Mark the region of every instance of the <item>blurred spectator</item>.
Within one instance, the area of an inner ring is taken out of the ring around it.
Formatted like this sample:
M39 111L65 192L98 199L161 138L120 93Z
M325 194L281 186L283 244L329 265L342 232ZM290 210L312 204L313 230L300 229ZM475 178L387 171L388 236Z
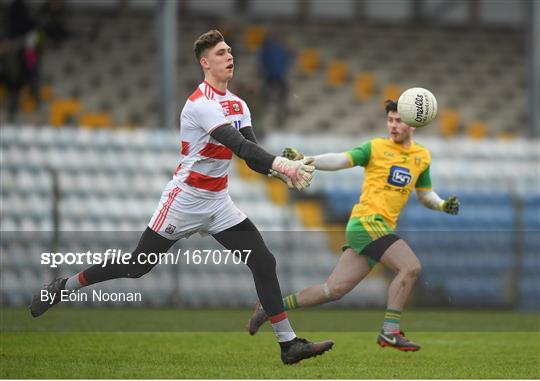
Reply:
M29 87L30 93L35 100L39 103L40 70L41 50L39 44L39 36L38 31L34 29L29 32L25 35L23 51L23 84Z
M0 53L1 71L0 79L7 90L8 121L14 122L19 108L19 95L21 90L25 85L28 86L31 96L38 102L40 53L39 46L39 36L35 21L31 17L30 12L24 0L14 0L9 6L6 13L4 36L1 43Z
M70 34L65 21L65 12L62 0L49 0L40 7L38 15L38 22L46 38L47 43L51 43L54 45L60 44L64 40L69 37Z
M11 121L17 108L17 101L18 91L20 87L19 83L21 78L19 61L10 46L9 40L4 36L0 36L0 84L3 93L5 90L5 100L6 104L8 121Z
M9 39L15 39L21 36L23 36L29 31L35 27L35 24L30 15L29 10L24 0L14 0L9 6L6 13L6 17L5 24L7 29L6 34Z
M217 29L222 33L226 42L231 48L233 56L235 55L235 51L237 55L238 54L237 50L236 37L236 31L234 27L234 25L229 22L223 22L218 25Z
M264 106L260 94L260 87L256 82L243 79L241 79L231 84L230 89L233 93L237 94L249 104L250 112L255 135L259 141L263 141L267 133L264 129L264 123L259 123L260 117L264 110Z
M265 103L267 107L277 106L276 117L278 125L283 124L288 114L288 92L289 88L287 75L293 59L293 55L286 43L278 32L272 32L267 35L262 45L260 55L262 72L263 70L264 87L261 92Z

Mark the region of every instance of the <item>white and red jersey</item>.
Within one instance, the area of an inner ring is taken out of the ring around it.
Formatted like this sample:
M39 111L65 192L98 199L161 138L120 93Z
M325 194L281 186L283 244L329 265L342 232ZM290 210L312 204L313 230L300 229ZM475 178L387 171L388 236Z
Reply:
M232 124L236 129L251 126L251 116L247 104L240 98L228 90L224 93L214 88L205 81L199 85L195 91L188 99L181 113L180 122L180 134L182 158L174 175L173 182L184 191L198 197L213 199L223 197L228 194L228 172L233 154L231 150L212 138L210 134L214 129L225 124Z

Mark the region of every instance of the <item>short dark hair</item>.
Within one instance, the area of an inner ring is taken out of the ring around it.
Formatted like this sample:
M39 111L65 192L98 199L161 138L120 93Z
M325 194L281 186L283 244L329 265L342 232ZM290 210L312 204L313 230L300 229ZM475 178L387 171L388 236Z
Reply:
M397 112L397 102L396 102L392 100L388 99L385 102L385 111L387 115L390 111Z
M193 46L193 50L195 54L197 61L199 61L201 56L205 51L214 47L220 42L224 41L223 35L217 30L210 30L198 37Z

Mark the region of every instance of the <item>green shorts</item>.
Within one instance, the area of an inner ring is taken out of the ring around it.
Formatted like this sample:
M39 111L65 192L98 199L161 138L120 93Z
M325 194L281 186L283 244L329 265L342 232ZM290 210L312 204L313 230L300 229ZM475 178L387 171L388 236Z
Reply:
M388 226L379 214L357 217L351 217L348 222L345 233L346 237L346 243L342 246L342 250L344 251L349 248L353 249L357 254L364 255L363 252L366 246L382 237L395 234L394 230ZM372 268L377 264L376 260L366 255L370 268Z

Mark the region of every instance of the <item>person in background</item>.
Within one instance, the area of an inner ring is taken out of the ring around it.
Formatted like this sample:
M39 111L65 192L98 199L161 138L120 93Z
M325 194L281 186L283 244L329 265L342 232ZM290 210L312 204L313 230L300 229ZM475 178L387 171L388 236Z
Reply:
M289 91L288 76L288 72L293 60L293 55L280 33L276 32L270 32L261 45L260 58L263 80L263 87L261 94L266 107L276 106L276 121L278 125L282 126L288 116L288 95Z

